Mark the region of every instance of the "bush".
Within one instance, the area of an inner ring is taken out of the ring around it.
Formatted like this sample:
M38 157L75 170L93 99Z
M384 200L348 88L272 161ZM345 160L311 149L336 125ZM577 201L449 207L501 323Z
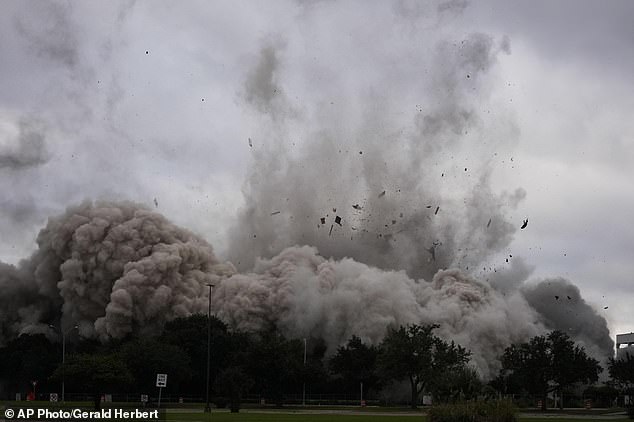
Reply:
M472 402L464 402L452 404L433 406L428 413L430 422L516 422L517 420L515 407L509 401L493 401L489 402L477 401Z
M629 418L630 419L634 419L634 405L631 405L626 407L627 414Z

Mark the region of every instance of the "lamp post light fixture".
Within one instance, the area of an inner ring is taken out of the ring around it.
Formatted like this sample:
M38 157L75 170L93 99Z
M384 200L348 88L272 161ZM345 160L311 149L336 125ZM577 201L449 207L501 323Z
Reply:
M210 391L210 357L211 335L211 312L212 294L212 290L215 284L206 284L209 288L208 308L207 323L207 359L206 382L206 404L204 410L205 413L211 413L209 389Z
M65 331L61 327L61 323L59 328L53 325L49 325L49 327L55 330L58 330L61 335L62 339L62 388L61 399L62 403L65 403L65 354L66 346L65 348L66 339L66 335L75 329L79 329L78 325L74 325L74 326Z
M307 339L305 338L303 339L304 343L304 354L303 361L304 373L303 378L304 378L303 382L302 401L302 406L306 406L306 386L305 379L306 375L305 372L307 352Z

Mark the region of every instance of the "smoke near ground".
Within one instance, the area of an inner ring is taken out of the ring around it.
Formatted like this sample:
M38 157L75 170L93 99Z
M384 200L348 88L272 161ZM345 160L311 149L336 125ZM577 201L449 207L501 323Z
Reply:
M380 342L388 327L411 323L439 323L439 335L463 345L473 351L473 363L485 377L493 376L500 367L497 359L506 346L553 328L565 329L573 322L572 336L582 341L594 352L607 352L610 341L605 322L580 296L578 289L564 280L545 281L535 287L498 290L490 284L458 269L439 270L429 281L412 279L406 272L377 268L350 258L326 259L312 246L289 247L270 259L259 258L251 272L238 273L232 264L219 262L209 244L191 232L175 226L158 213L132 203L86 202L68 209L64 215L52 218L38 236L38 250L16 267L0 263L1 311L1 342L23 333L42 332L52 334L48 324L79 327L80 335L105 341L130 335L157 334L167 320L206 311L208 284L215 284L212 307L215 313L233 328L249 331L258 331L274 326L287 336L322 338L332 352L354 334L373 344ZM571 296L571 304L561 312L552 310L540 295L549 295L554 291ZM575 311L574 317L565 313Z
M210 246L197 236L172 224L159 214L131 203L86 202L81 205L69 208L64 215L49 219L47 226L37 235L38 250L28 259L21 262L18 268L2 264L0 275L0 287L2 291L2 341L23 332L48 331L49 323L69 327L78 324L81 336L103 339L119 338L131 333L159 332L166 320L205 311L207 307L206 285L214 282L226 272L232 272L232 267L218 263Z

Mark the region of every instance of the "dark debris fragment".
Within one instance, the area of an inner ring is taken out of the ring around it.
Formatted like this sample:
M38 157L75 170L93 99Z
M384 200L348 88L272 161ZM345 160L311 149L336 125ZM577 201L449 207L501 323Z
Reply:
M325 217L321 217L320 220L321 224L325 224L325 219L326 221Z
M528 219L524 219L526 220L523 220L523 223L521 227L519 228L521 229L525 229L527 227L528 223Z
M335 223L341 226L341 222L342 220L340 216L336 216L335 219Z
M435 211L434 215L437 215L439 211L440 207L438 205Z
M358 210L362 210L362 207L358 204L356 204L352 206L352 208Z
M378 196L378 198L380 198L384 196L385 196L386 192L385 190L381 192Z
M271 216L276 215L281 213L281 211L275 211L271 213Z
M487 226L485 227L489 228L491 224L492 220L491 217L488 221Z

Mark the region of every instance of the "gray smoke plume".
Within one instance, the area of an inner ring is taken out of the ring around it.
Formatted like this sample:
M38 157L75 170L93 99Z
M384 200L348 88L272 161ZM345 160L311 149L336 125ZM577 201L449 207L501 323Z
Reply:
M598 345L590 351L605 352L609 339L604 321L583 300L575 287L561 280L545 282L536 287L498 289L458 269L440 270L429 281L412 279L404 271L384 270L348 258L338 259L321 257L314 246L289 247L270 259L258 259L251 272L237 273L232 264L218 262L209 243L187 231L175 226L155 212L133 203L87 202L68 209L64 215L52 218L38 236L38 250L16 267L0 263L0 343L25 331L50 333L49 324L79 325L80 335L103 340L159 332L165 322L177 317L206 312L208 284L215 284L212 306L216 314L234 328L255 332L274 325L287 336L322 338L331 352L354 334L375 345L380 342L388 327L411 323L439 323L439 334L469 348L473 353L473 363L485 378L494 375L499 368L498 357L509 344L527 339L548 329L571 326L570 335L589 346ZM554 291L570 295L570 316L548 307L542 295L549 295ZM571 317L581 317L585 322L572 322ZM518 264L520 274L525 266ZM592 321L596 326L585 326Z
M0 133L0 170L5 169L16 170L36 166L46 163L50 157L46 147L44 131L42 127L35 120L22 118L18 124L18 133L12 133L8 131Z
M457 270L439 271L430 282L412 280L402 271L386 271L349 259L335 260L322 258L312 246L287 248L271 260L258 260L252 273L238 274L222 281L214 291L213 308L220 318L237 328L250 331L263 329L273 324L289 336L323 338L332 352L354 334L373 344L380 343L388 327L411 323L440 323L439 334L469 347L473 353L473 362L485 376L493 375L499 368L497 359L507 345L524 339L543 331L538 315L530 308L520 293L505 295Z
M38 323L46 327L51 323L61 323L65 326L79 325L80 334L85 337L97 337L103 340L122 337L130 333L158 332L166 320L206 310L206 284L215 282L220 276L234 272L231 266L218 263L210 246L197 236L172 224L159 214L131 203L86 202L79 206L69 208L65 215L50 219L37 238L38 249L30 259L22 261L17 268L3 264L0 268L0 287L2 291L2 334L4 338L32 329Z
M391 114L375 99L370 98L369 108L358 127L337 120L325 128L318 120L316 129L305 134L309 140L306 147L292 153L286 139L296 117L278 104L284 99L280 87L280 63L272 45L266 44L245 84L247 104L274 122L272 132L255 155L251 174L244 188L246 206L230 236L229 258L241 271L251 268L257 257L272 257L290 245L305 244L316 246L322 255L337 258L350 257L380 268L406 270L410 276L430 279L439 269L453 267L468 269L508 246L516 229L504 216L507 210L515 208L526 192L520 188L512 194L495 194L490 187L489 158L464 165L462 160L451 160L450 155L463 156L472 154L467 142L477 142L485 128L477 109L479 99L471 93L494 63L500 49L491 37L474 33L457 46L439 41L434 58L437 67L429 79L434 87L425 106L420 108L402 131L385 117ZM316 124L302 121L307 127Z
M495 259L509 248L519 224L512 215L527 194L520 186L511 192L495 192L491 185L494 164L517 136L516 126L502 113L492 118L487 111L489 86L497 82L494 68L500 54L510 54L509 40L476 33L459 40L433 39L433 47L419 50L421 65L413 70L417 85L400 87L416 103L406 106L378 88L384 79L399 89L399 67L390 67L395 75L379 76L373 89L348 90L348 81L331 90L340 94L335 101L325 97L312 114L295 101L285 83L284 41L265 42L238 97L258 123L249 145L254 161L244 187L245 205L230 232L229 263L220 262L207 242L150 210L131 203L86 202L49 221L37 238L39 250L16 267L0 264L1 342L22 332L45 331L48 324L79 325L81 335L103 340L159 331L167 320L207 310L207 283L214 283L213 310L234 328L255 330L274 325L288 336L323 338L331 352L355 334L372 343L380 342L388 327L408 323L440 323L439 334L472 350L474 363L485 378L497 373L499 355L508 345L555 327L564 329L598 353L605 353L610 343L604 320L585 303L575 287L560 281L551 285L571 296L571 311L584 321L571 325L571 315L560 309L550 309L542 299L552 293L552 288L524 286L532 270L517 257L498 271ZM72 69L77 69L76 54L60 29L41 53ZM442 3L435 11L440 17L458 13L467 5L461 0ZM399 2L407 14L412 3Z
M579 288L566 279L560 278L544 279L538 283L525 285L522 289L523 294L532 308L536 310L547 328L563 331L580 342L595 356L605 357L614 355L614 343L610 335L606 320L591 306L582 297Z

